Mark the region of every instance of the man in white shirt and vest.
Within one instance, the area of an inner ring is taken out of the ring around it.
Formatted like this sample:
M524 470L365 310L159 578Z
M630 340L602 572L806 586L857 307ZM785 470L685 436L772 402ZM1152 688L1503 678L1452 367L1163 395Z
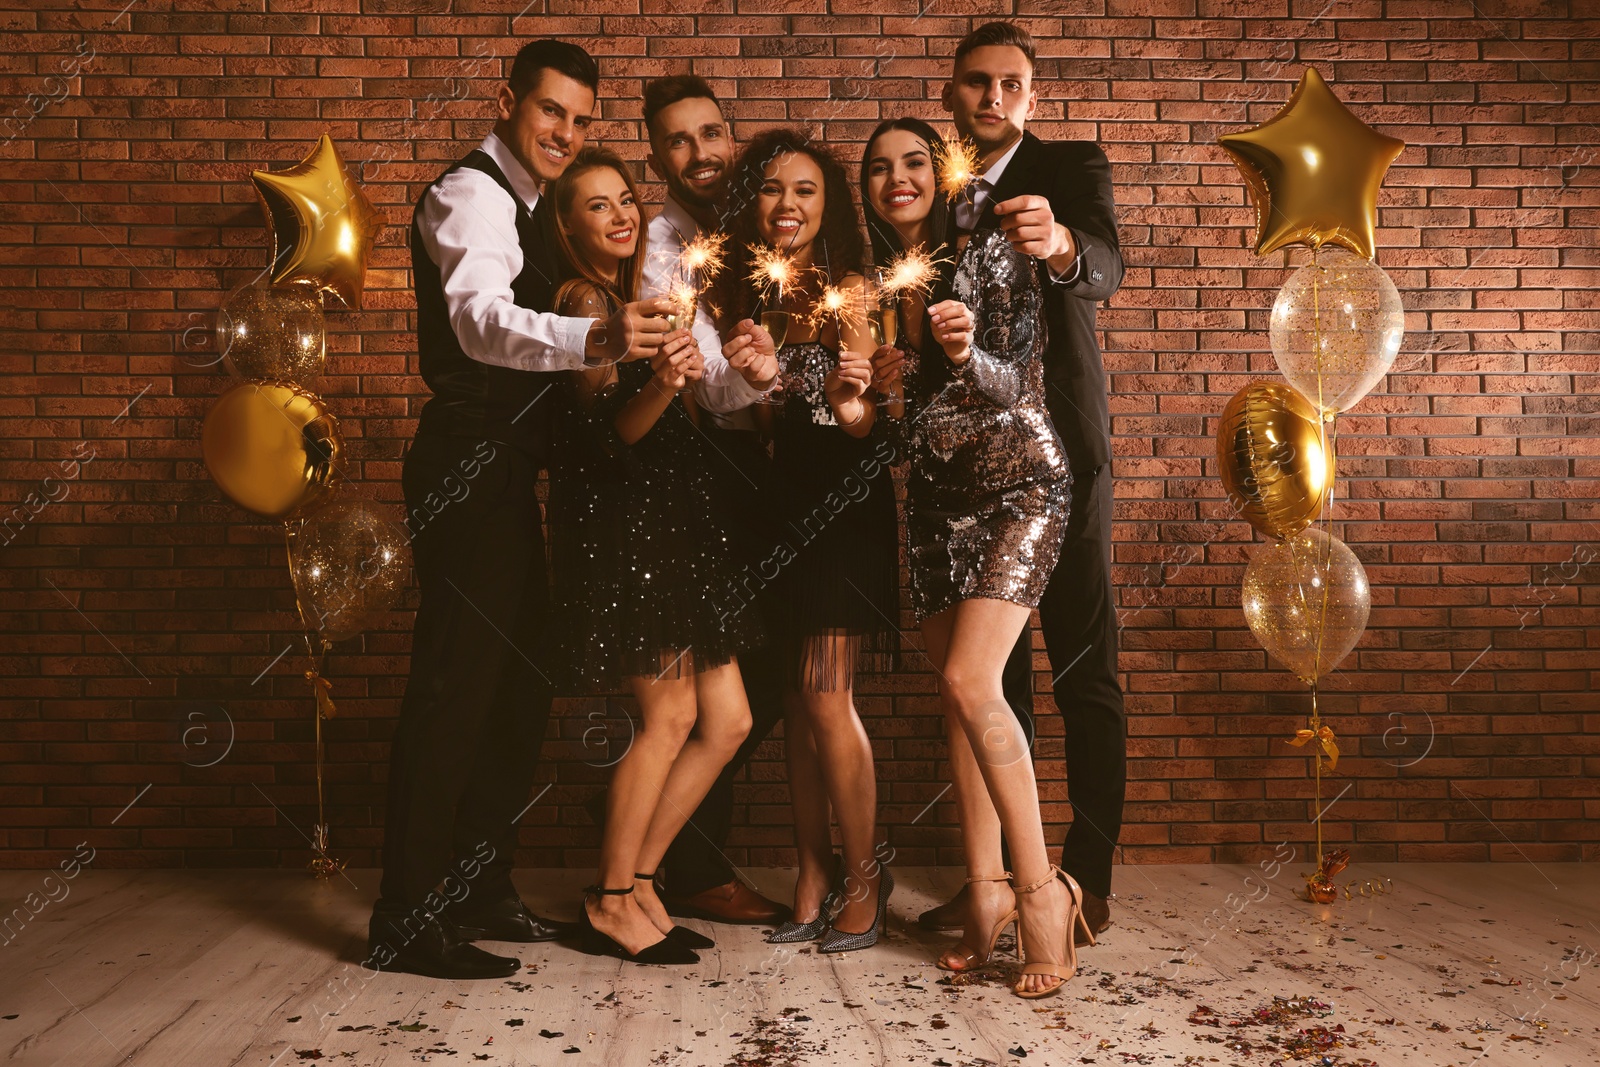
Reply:
M540 39L521 48L497 100L498 120L484 142L426 189L416 207L411 237L421 373L431 392L403 466L403 484L420 592L409 677L391 753L381 887L369 930L370 966L449 979L506 977L521 963L470 944L475 939L528 942L554 939L566 928L527 910L510 879L519 818L526 808L553 694L540 660L546 646L547 577L536 482L548 448L552 388L562 374L583 366L653 356L666 332L666 301L640 300L605 320L557 316L548 310L559 277L550 210L540 190L563 172L583 144L594 110L599 71L592 57L571 43Z

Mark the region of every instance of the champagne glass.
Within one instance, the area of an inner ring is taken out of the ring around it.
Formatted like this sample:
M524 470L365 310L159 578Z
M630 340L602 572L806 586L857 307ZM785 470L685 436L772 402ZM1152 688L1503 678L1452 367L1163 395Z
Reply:
M884 272L880 267L867 273L865 291L868 327L876 346L896 345L898 340L899 312L899 299L896 293L884 287ZM900 377L880 394L885 403L898 403L903 400L898 383L903 380L904 368L903 363Z
M784 346L790 321L789 313L780 309L769 309L758 302L756 319L761 327L767 331L772 338L779 358L779 371L775 385L758 399L757 403L773 405L783 405L786 401L785 389L788 383L784 373L781 351Z

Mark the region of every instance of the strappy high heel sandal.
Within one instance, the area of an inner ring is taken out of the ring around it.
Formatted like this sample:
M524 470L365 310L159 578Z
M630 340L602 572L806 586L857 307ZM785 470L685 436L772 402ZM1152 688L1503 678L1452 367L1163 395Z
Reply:
M715 946L714 940L688 928L676 924L664 935L669 939L690 949L707 949ZM638 880L643 880L654 884L654 874L649 874L636 872L634 877Z
M764 939L768 943L781 944L811 942L819 939L827 932L833 911L843 902L845 872L842 858L836 854L834 879L819 908L817 917L807 922L785 921Z
M1060 980L1050 988L1026 992L1019 983L1012 990L1016 996L1026 999L1038 999L1058 993L1077 971L1077 955L1073 927L1079 927L1087 937L1090 945L1096 943L1082 911L1082 890L1073 878L1053 864L1050 873L1044 878L1025 886L1012 886L1018 895L1032 894L1058 878L1067 886L1069 897L1066 920L1059 932L1064 948L1065 961L1061 963L1047 962L1024 963L1021 975L1039 975L1056 977ZM1019 949L1020 953L1024 921L1018 918Z
M992 929L982 954L969 948L964 940L960 941L937 960L936 965L943 970L961 973L983 967L990 961L997 941L1005 929L1018 920L1018 912L1014 905L1010 912L1001 918ZM1008 870L1000 876L970 876L964 880L967 886L979 882L1009 882L1013 876ZM945 954L959 955L965 962L963 967L950 967L944 963Z
M614 939L594 927L587 911L586 903L588 895L626 895L634 892L634 886L618 889L610 889L592 885L584 889L585 899L580 901L579 920L582 950L588 954L611 956L630 962L645 964L687 964L699 962L699 957L689 948L666 937L633 954Z

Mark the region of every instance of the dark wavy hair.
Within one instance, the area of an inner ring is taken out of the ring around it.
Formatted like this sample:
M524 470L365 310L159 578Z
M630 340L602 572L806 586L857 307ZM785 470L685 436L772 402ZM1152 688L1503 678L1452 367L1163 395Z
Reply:
M930 153L930 167L944 141L930 124L913 116L885 120L873 130L864 148L860 170L860 191L867 231L871 244L873 263L882 265L904 250L904 243L895 227L877 212L868 193L868 171L875 141L886 133L897 130L911 133L927 142ZM934 253L943 246L949 231L949 211L947 199L939 192L936 181L932 193L933 202L930 211L930 236L928 251Z
M733 165L729 179L729 200L723 224L730 238L726 262L712 287L713 303L719 314L719 326L725 327L752 315L758 293L749 282L750 246L765 243L756 228L758 196L769 167L787 154L799 153L809 156L822 172L824 205L819 230L813 244L813 264L819 268L826 266L830 283L863 267L864 243L855 212L854 197L845 167L833 153L800 128L784 127L763 131L746 144Z

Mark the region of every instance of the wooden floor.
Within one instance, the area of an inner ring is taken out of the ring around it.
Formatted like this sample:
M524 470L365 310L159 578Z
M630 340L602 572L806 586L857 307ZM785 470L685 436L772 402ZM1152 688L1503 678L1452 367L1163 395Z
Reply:
M1232 1064L1539 1065L1583 1067L1600 1063L1600 871L1586 866L1509 863L1351 868L1348 878L1392 877L1393 893L1318 907L1296 899L1302 865L1285 866L1272 879L1253 866L1119 866L1113 923L1062 995L1036 1003L1014 999L1003 985L1005 969L954 982L930 964L942 940L907 924L960 876L954 870L900 869L888 941L869 951L828 958L765 945L759 929L697 926L720 940L693 969L635 968L559 946L513 946L525 969L510 980L456 984L361 969L375 871L321 882L296 872L86 871L65 885L32 871L0 873L0 901L19 908L31 892L37 913L19 927L15 914L0 950L0 1041L4 1063L35 1065L225 1065L462 1063L676 1067L788 1067L792 1065ZM524 871L518 881L535 909L572 916L583 872ZM747 871L766 892L784 895L790 871Z

